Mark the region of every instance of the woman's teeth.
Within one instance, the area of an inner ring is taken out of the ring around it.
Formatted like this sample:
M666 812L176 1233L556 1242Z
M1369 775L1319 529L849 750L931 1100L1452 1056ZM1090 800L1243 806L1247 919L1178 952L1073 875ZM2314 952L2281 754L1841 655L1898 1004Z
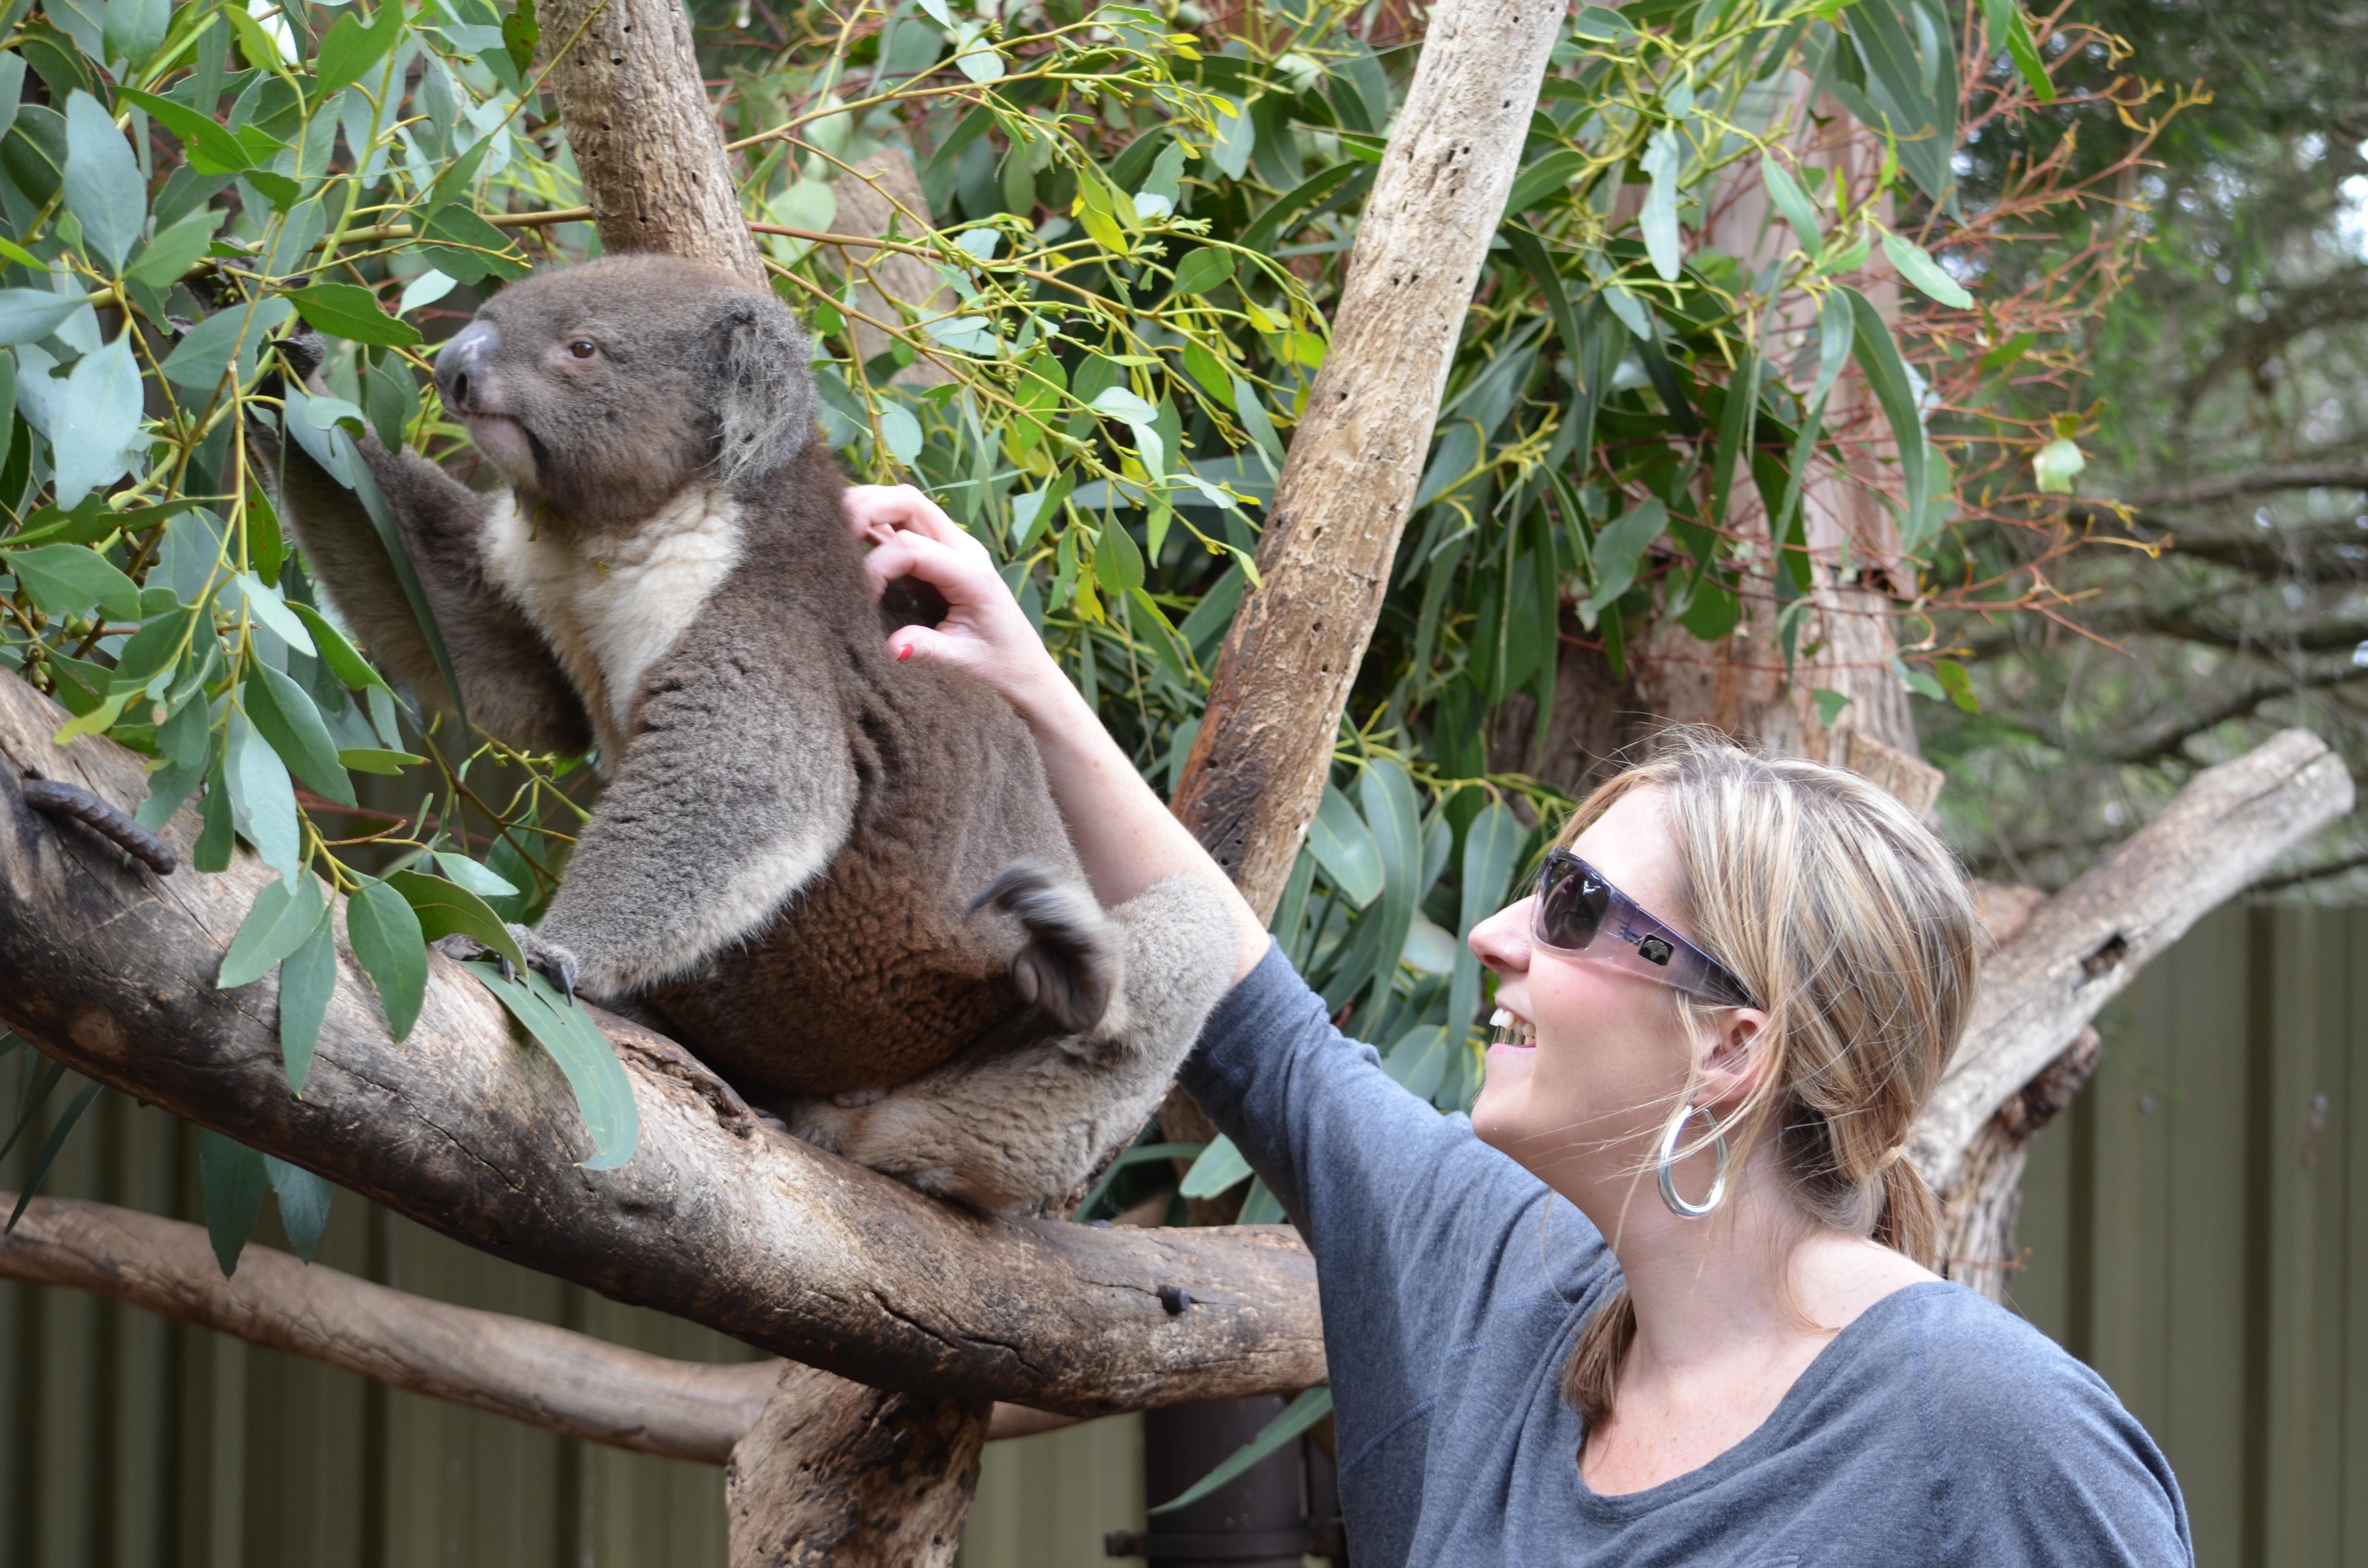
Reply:
M1492 1037L1491 1043L1508 1045L1528 1049L1535 1046L1535 1027L1532 1022L1503 1007L1497 1007L1491 1017Z

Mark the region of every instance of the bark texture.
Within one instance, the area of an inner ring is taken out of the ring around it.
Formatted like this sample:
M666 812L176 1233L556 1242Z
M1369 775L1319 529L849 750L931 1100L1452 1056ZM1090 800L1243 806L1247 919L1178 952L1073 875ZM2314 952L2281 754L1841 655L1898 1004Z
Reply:
M302 1100L289 1093L278 1058L275 979L222 992L212 984L224 949L270 872L242 852L227 873L155 879L83 830L28 812L16 782L27 769L78 783L128 810L146 792L138 757L101 739L51 744L67 713L11 675L0 675L0 1020L77 1070L309 1168L441 1232L531 1267L718 1328L753 1345L867 1382L973 1400L1004 1399L1078 1415L1307 1386L1325 1378L1311 1262L1287 1227L1159 1232L993 1220L956 1210L769 1129L678 1045L617 1018L602 1020L632 1078L643 1126L638 1153L613 1173L579 1167L589 1142L557 1067L515 1037L495 1000L458 966L432 956L427 1000L414 1036L396 1046L338 921L340 974ZM186 855L198 825L186 810L161 835ZM1193 1298L1181 1314L1161 1305L1167 1285Z
M543 46L552 62L548 76L605 250L663 252L720 266L763 288L766 277L739 204L737 187L695 58L688 17L679 0L547 0L540 15Z
M661 1457L723 1464L763 1412L779 1379L780 1362L705 1365L655 1356L549 1325L426 1300L255 1244L244 1250L235 1276L224 1278L202 1227L102 1204L35 1199L13 1232L0 1238L0 1277L92 1291L159 1314L327 1363L381 1384L474 1408L569 1437Z
M1262 915L1273 909L1320 800L1339 720L1370 639L1424 459L1464 316L1510 187L1564 6L1540 0L1445 0L1431 10L1422 52L1357 233L1328 351L1291 446L1258 555L1262 585L1247 597L1224 642L1175 808Z
M776 1389L756 1425L734 1451L725 1473L731 1568L945 1568L952 1562L977 1483L982 1446L988 1434L988 1412L984 1403L884 1392L790 1363L780 1369Z
M2237 894L2280 857L2352 808L2354 786L2341 761L2314 733L2295 728L2281 733L2245 756L2200 773L2162 812L2092 869L2037 909L2025 927L1987 963L1965 1040L1912 1133L1908 1153L1937 1193L1956 1193L1966 1180L1968 1153L1985 1122L2072 1043L2107 1001L2204 914Z

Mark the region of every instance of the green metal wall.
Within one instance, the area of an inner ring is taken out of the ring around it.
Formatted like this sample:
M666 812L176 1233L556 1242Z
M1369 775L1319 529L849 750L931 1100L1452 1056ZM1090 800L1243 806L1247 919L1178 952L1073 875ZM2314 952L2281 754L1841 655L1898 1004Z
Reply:
M2030 1319L2101 1372L2165 1448L2188 1501L2203 1568L2334 1568L2368 1563L2368 1142L2356 1131L2368 1121L2368 911L2262 908L2220 911L2153 967L2104 1021L2104 1051L2094 1084L2033 1145L2020 1238L2028 1251L2013 1295Z
M2167 1448L2187 1493L2203 1568L2368 1563L2368 1145L2351 1132L2368 1114L2368 912L2254 909L2217 914L2145 975L2109 1017L2098 1081L2033 1147L2015 1299L2030 1318L2099 1369ZM721 1472L569 1442L73 1293L0 1283L0 1568L492 1568L722 1564ZM1108 1529L1142 1528L1139 1422L1123 1418L993 1447L962 1552L965 1568L1089 1568ZM536 1317L676 1357L724 1360L746 1352L708 1331L616 1304L484 1256L341 1194L323 1249L323 1262L438 1299ZM107 1095L77 1132L46 1189L196 1219L194 1142L169 1117ZM16 1059L0 1065L0 1131L15 1124L20 1077ZM20 1182L38 1131L0 1165L0 1187Z

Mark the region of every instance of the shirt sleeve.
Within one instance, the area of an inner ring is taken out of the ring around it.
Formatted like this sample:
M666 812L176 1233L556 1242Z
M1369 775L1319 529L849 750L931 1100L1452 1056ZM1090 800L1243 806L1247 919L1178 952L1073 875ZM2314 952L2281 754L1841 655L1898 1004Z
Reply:
M1545 1186L1507 1156L1479 1142L1464 1115L1443 1115L1389 1078L1372 1047L1345 1038L1278 947L1273 949L1215 1009L1181 1080L1297 1222L1316 1259L1333 1353L1355 1356L1361 1382L1404 1358L1404 1397L1422 1399L1440 1353L1474 1334L1478 1320L1508 1295L1545 1291L1534 1232ZM1556 1231L1557 1272L1577 1254L1600 1267L1609 1263L1599 1235L1565 1204L1559 1222L1577 1222L1585 1233ZM1354 1322L1354 1345L1342 1326Z

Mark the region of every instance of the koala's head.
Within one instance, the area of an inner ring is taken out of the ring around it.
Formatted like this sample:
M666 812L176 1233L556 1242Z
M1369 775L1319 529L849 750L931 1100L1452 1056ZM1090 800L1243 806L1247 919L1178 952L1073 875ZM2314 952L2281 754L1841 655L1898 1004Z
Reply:
M631 254L542 273L503 290L437 356L436 379L447 409L463 420L475 444L521 493L545 501L578 526L597 530L630 528L694 480L710 479L737 491L765 480L798 456L814 434L814 408L807 338L782 303L721 269L669 256Z

